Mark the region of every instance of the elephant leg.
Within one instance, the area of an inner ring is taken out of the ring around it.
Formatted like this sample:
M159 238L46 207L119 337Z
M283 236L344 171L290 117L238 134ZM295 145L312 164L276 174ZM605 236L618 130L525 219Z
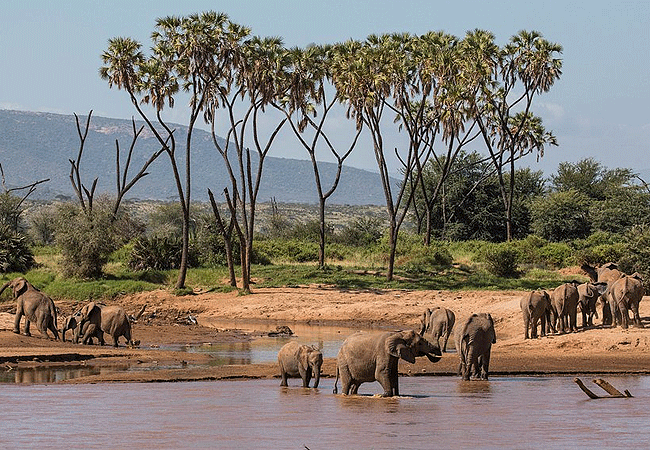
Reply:
M312 376L311 369L307 369L303 378L303 387L308 388Z
M525 339L529 339L529 328L531 334L534 334L534 330L532 330L531 324L531 320L529 316L525 311L523 314L524 329L524 333Z
M20 334L20 323L22 316L22 312L21 310L17 310L14 321L14 327L13 332L16 334Z
M533 317L531 317L530 322L530 338L532 339L536 339L537 337L537 319Z
M631 307L633 314L635 327L644 328L643 323L642 325L641 319L639 313L639 307L638 303L634 303Z
M612 325L612 319L613 321L611 308L608 302L603 302L602 309L602 325Z
M31 336L30 327L30 320L29 320L26 315L25 324L25 329L23 334L26 336Z
M488 380L489 368L490 358L490 354L491 352L489 350L482 355L481 368L481 378L485 380Z
M117 348L118 346L118 342L119 336L115 335L112 336L113 342L113 346Z
M390 367L384 368L378 368L375 374L375 378L380 384L384 390L383 397L389 397L393 396L393 382Z
M357 395L360 383L355 383L350 386L350 392L349 390L350 395Z
M443 338L443 344L441 348L441 351L445 353L447 352L447 347L449 336L449 334L445 334Z

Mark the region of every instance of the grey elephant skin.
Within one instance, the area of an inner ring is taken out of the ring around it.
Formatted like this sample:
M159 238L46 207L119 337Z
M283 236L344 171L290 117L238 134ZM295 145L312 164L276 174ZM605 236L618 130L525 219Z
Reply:
M432 309L427 308L423 313L420 320L421 323L420 334L426 338L430 336L430 342L437 343L443 352L447 352L447 344L455 323L455 315L453 311L443 307L436 307Z
M104 345L103 332L112 336L114 347L117 347L119 338L123 336L126 340L127 345L132 345L131 325L123 308L116 306L106 306L98 304L94 302L90 302L81 309L81 318L80 329L85 331L82 338L82 342L86 342L87 339L92 336L97 336L100 341L100 345Z
M550 295L544 290L537 290L529 293L521 299L520 306L522 313L524 325L524 339L537 338L537 329L539 323L541 326L541 337L545 336L550 325L550 318L552 309Z
M634 326L643 327L639 313L639 305L644 293L643 283L640 274L636 273L628 276L626 275L618 279L610 285L604 295L608 299L613 318L612 326L616 327L619 322L625 330L629 325L629 318L628 311L632 310Z
M457 349L460 361L459 368L459 373L464 380L470 380L471 375L477 378L487 380L489 373L489 367L492 344L496 343L496 335L494 327L494 322L490 313L476 313L469 316L458 332L456 337Z
M71 341L78 344L80 338L84 337L83 344L91 344L93 343L92 339L96 337L100 343L103 342L103 333L99 327L89 321L83 322L83 330L82 327L82 318L79 310L79 312L65 318L61 330L62 340L66 342L65 335L68 330L72 331L73 335Z
M41 334L49 338L48 330L52 331L55 340L59 339L57 327L57 312L53 301L47 296L33 286L23 277L19 277L5 283L0 290L0 294L8 287L12 288L13 295L17 302L17 306L14 323L14 333L20 334L20 322L23 315L25 316L25 320L24 335L31 336L30 329L30 323L34 321Z
M552 325L556 325L558 333L571 332L577 332L577 310L579 295L577 287L577 283L564 283L556 288L551 294L551 302L553 314Z
M307 388L313 375L314 378L314 388L318 388L321 373L321 369L323 362L323 355L319 350L311 346L306 345L302 345L293 341L284 345L278 353L278 361L281 377L281 386L288 386L287 381L287 377L300 377L302 380L302 386Z
M582 328L588 328L594 326L593 320L594 316L597 317L596 305L598 300L608 287L607 282L587 282L577 286L579 296L578 303L581 311L582 321Z
M392 332L361 332L353 334L346 339L338 353L337 360L336 378L333 393L338 393L337 382L341 378L342 394L357 394L359 385L365 382L379 381L384 390L383 397L399 396L398 375L398 363L400 358L410 363L414 363L416 357L425 356L432 362L438 362L442 354L437 344L430 343L414 330Z
M608 262L599 267L593 267L586 263L581 265L581 269L588 275L592 282L607 283L608 287L625 274L619 270L617 265L612 262ZM612 325L612 312L608 301L601 297L602 305L602 325Z

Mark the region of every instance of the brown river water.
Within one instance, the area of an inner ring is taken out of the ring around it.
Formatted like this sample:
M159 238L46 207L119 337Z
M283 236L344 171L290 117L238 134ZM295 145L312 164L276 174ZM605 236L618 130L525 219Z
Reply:
M183 449L188 448L233 449L493 449L650 449L650 376L606 376L607 380L620 390L628 389L635 398L590 400L569 377L493 377L488 381L463 381L456 377L422 376L399 378L402 397L387 399L375 396L382 391L378 383L362 383L357 396L332 395L333 379L322 379L320 389L303 389L297 379L289 380L289 388L281 388L278 380L240 380L205 382L61 385L49 384L64 379L89 374L90 369L81 366L76 368L55 368L0 375L0 448L111 448ZM278 350L289 338L262 338L241 344L189 346L185 351L205 351L214 355L217 364L241 364L274 361ZM353 330L307 327L297 329L294 340L319 346L326 357L334 357L342 341ZM590 382L592 375L582 379L595 393L604 393ZM126 366L101 370L130 370Z

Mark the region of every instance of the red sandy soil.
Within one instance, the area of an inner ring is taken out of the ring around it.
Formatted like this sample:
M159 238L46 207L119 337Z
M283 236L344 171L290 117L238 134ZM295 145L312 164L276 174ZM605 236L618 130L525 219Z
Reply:
M145 312L133 326L133 338L141 341L139 348L126 348L122 339L120 347L85 345L44 339L32 324L32 338L12 333L15 305L7 303L0 306L0 370L15 370L20 368L58 365L71 368L83 366L108 367L130 366L130 371L114 371L62 381L68 383L176 381L239 378L267 378L280 376L276 363L246 365L210 366L211 356L207 354L162 350L160 346L199 343L239 342L256 338L255 334L223 326L224 321L237 321L255 329L268 330L278 325L312 324L359 329L418 329L420 316L426 307L443 306L455 311L457 325L474 312L489 312L495 320L497 343L493 345L490 374L567 374L650 373L650 301L646 297L641 303L641 316L646 328L604 328L600 326L579 332L528 340L523 339L523 323L519 302L525 291L458 291L344 290L323 286L256 289L253 294L244 296L237 293L201 293L180 297L164 290L124 296L113 301L134 315L146 304ZM456 374L458 363L456 354L448 353L435 365L420 357L414 366L400 361L400 372L406 375ZM335 358L326 358L322 375L329 378L335 374ZM56 301L63 315L71 314L76 306L70 302ZM196 317L198 324L188 324L188 316Z

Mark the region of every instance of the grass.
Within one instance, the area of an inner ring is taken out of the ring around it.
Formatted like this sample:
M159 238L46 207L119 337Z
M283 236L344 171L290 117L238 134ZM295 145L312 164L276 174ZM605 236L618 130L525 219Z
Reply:
M354 290L380 289L431 290L530 290L541 288L553 288L576 277L561 274L557 271L528 267L515 278L502 278L489 274L480 263L472 262L474 246L465 245L451 249L455 264L450 268L414 274L405 272L397 266L394 280L387 282L384 264L376 253L370 258L361 252L343 261L331 261L325 269L318 269L315 263L290 263L279 259L270 265L253 265L251 272L253 281L252 290L256 288L295 286L319 284ZM190 268L187 273L185 289L175 291L174 286L178 276L178 270L133 272L127 268L121 258L113 258L104 268L105 276L98 280L67 279L61 276L58 267L59 255L53 249L43 247L35 251L39 267L24 274L15 273L5 274L0 278L1 284L18 276L25 276L33 285L42 290L53 298L80 301L110 299L122 295L161 289L166 289L178 295L188 295L196 288L203 291L218 292L227 292L235 289L228 284L228 272L226 267L206 268ZM0 300L9 301L12 294L5 292Z

